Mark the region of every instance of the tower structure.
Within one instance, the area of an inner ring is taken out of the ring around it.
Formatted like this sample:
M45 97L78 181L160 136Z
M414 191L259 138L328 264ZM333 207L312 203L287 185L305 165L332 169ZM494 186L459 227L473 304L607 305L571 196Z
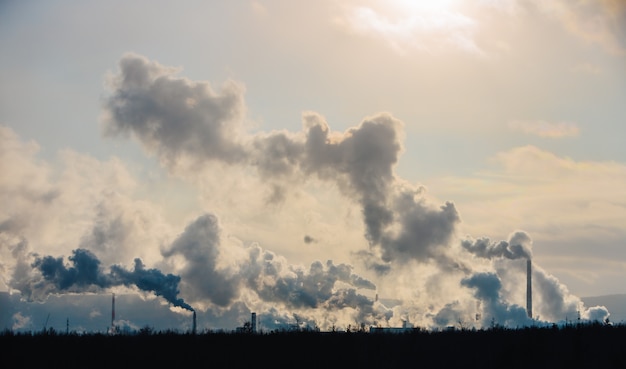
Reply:
M196 313L194 309L193 314L192 330L192 334L196 335Z
M252 333L256 333L257 329L256 314L257 313L253 312L251 314L251 329Z
M116 332L115 325L114 320L115 322L115 295L113 292L112 297L112 302L111 321L111 326L110 331L112 334Z
M532 310L532 267L531 258L527 259L527 294L527 311L528 317L532 319L533 315Z

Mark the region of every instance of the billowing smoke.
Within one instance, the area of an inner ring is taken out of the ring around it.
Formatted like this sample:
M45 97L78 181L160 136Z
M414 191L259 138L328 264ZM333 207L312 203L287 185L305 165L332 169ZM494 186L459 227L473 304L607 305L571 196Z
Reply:
M579 315L585 319L604 320L609 316L608 310L601 306L586 308L579 298L570 294L567 288L555 277L548 273L536 263L533 263L532 275L533 308L534 314L545 321L564 321L569 318ZM503 265L496 266L498 273L475 274L461 282L464 286L476 288L476 297L487 303L485 306L494 317L499 317L510 323L515 322L520 326L528 323L519 312L517 305L509 306L502 301L501 296L502 278L513 278L516 285L525 286L525 269L522 264L513 265L509 262ZM530 260L532 256L532 240L529 234L523 231L516 231L509 235L508 241L500 241L494 242L487 238L474 239L466 239L461 242L463 248L478 257L496 261L500 259L517 259ZM510 313L514 312L513 316L520 319L511 320ZM509 270L514 266L513 273ZM517 278L511 274L517 274Z
M518 305L508 303L502 298L501 293L502 284L499 277L495 273L484 272L480 273L476 273L462 280L460 285L473 289L475 297L482 302L483 309L481 313L483 326L487 326L491 321L495 324L511 327L519 327L528 325L533 321L527 316L526 309Z
M220 308L228 308L245 296L249 299L251 305L256 305L257 309L280 306L290 310L302 311L303 316L313 309L321 309L333 311L351 308L359 321L370 322L383 318L375 312L374 303L371 299L358 293L358 289L375 290L376 286L370 281L352 272L352 266L345 264L335 264L329 260L325 263L317 261L312 263L308 269L289 264L285 259L255 244L246 246L233 244L226 247L221 244L220 229L217 217L211 214L205 214L192 221L163 254L167 259L183 258L177 261L182 264L181 273L185 292L196 300L195 305ZM228 259L228 253L239 256Z
M323 117L314 113L306 113L303 118L304 131L297 134L281 132L246 134L243 129L243 88L232 82L227 83L218 94L205 82L194 82L174 76L177 71L133 54L127 54L120 61L118 74L111 78L112 94L106 99L104 127L107 134L131 134L139 140L146 150L157 155L168 168L173 169L180 163L189 163L193 167L201 166L208 160L229 164L247 165L257 168L259 175L273 183L274 191L270 199L279 200L284 198L285 187L276 183L282 179L305 178L311 176L336 183L342 192L360 204L365 228L365 236L372 248L382 248L383 261L430 258L437 254L434 249L446 244L451 238L459 218L452 202L440 207L425 204L422 194L423 190L397 180L393 171L402 150L402 122L385 113L367 118L358 126L342 133L332 132Z
M200 155L205 159L212 159L230 162L241 160L248 154L232 139L242 118L244 107L242 96L243 88L232 81L223 85L220 93L214 92L207 83L194 83L184 79L172 78L177 70L163 66L134 55L129 55L120 60L120 73L111 81L116 92L106 101L106 109L111 115L110 123L105 126L106 134L133 134L150 150L156 153L162 161L168 165L175 166L183 157Z
M189 294L195 296L207 298L213 303L219 306L227 306L237 297L239 286L235 273L225 269L218 269L219 239L219 232L217 220L215 216L208 214L200 217L186 227L185 231L177 238L167 250L163 251L163 256L167 258L174 256L182 256L184 264L180 270L181 275L190 289Z
M504 257L510 259L517 259L519 258L532 259L532 240L526 232L522 231L516 231L510 235L508 241L503 241L493 242L485 237L474 240L468 239L462 241L462 246L468 251L476 256L488 259L499 257Z
M267 325L293 321L329 328L334 325L389 324L407 318L419 324L438 326L468 319L468 313L480 312L481 324L525 325L529 322L524 309L516 303L516 287L525 274L518 260L532 257L532 239L523 230L512 233L507 241L493 242L487 238L458 240L456 234L461 218L453 202L434 203L422 186L407 183L395 175L394 169L402 152L403 124L387 112L373 115L343 132L332 131L323 117L311 111L303 114L301 132L274 131L267 133L247 133L243 85L229 81L216 90L208 82L195 82L175 75L180 72L137 55L127 54L120 60L118 72L109 79L111 91L104 101L103 131L109 136L132 136L169 171L186 177L205 175L203 168L213 164L233 167L259 177L269 190L268 204L282 204L291 193L314 179L330 185L360 210L365 247L352 254L374 275L389 286L398 280L402 285L401 302L391 308L369 295L377 294L381 284L355 273L352 264L316 260L305 266L290 264L284 257L269 250L274 246L241 241L231 234L224 236L217 216L206 212L189 222L176 237L166 231L154 238L137 236L134 230L148 223L152 235L161 223L131 216L137 212L125 211L126 196L101 196L109 190L100 188L88 203L97 204L93 227L81 229L79 242L66 239L64 244L79 245L65 264L62 258L36 257L33 263L25 250L29 242L19 234L27 217L10 214L0 220L0 239L14 254L13 280L8 283L30 299L40 299L52 293L96 292L117 286L131 286L164 297L170 304L192 310L187 301L197 309L219 316L245 316L253 309ZM535 264L533 278L537 316L558 321L579 311L583 317L596 318L609 314L601 307L586 309L565 287ZM139 258L129 271L110 258L134 252L129 245L142 244L143 260L151 256L177 273L173 275L146 268ZM55 186L42 186L30 196L40 203L51 202L63 195ZM322 247L328 237L299 236L292 247ZM92 252L96 252L110 267L107 272ZM22 186L15 185L15 193L23 194ZM36 211L23 213L36 218ZM152 214L151 207L140 214Z
M505 301L511 291L505 291L499 272L481 274L468 265L470 258L452 249L460 217L453 203L432 204L423 187L412 185L396 177L394 168L402 151L403 124L389 114L383 113L366 118L357 126L342 132L333 132L323 117L311 112L303 114L303 130L299 132L248 133L245 129L244 87L229 80L218 93L206 82L195 82L176 76L177 70L129 53L120 60L118 73L110 79L111 93L104 103L105 118L103 122L106 133L110 135L129 134L135 137L149 153L156 155L167 168L174 171L200 168L209 161L254 169L273 191L268 201L277 203L285 200L287 192L296 184L314 178L330 182L338 187L341 193L360 207L368 249L356 253L364 265L381 276L416 263L460 276L456 287L475 291L473 298L483 301L488 314L504 322L523 323L526 319L519 306ZM188 295L222 308L242 299L253 305L256 301L278 303L291 309L351 307L375 315L372 301L356 292L358 288L375 288L365 280L352 274L350 265L314 262L308 270L292 266L276 255L255 245L238 246L239 257L233 257L221 243L216 217L204 215L195 220L162 255L182 264L181 275ZM507 241L492 242L487 238L462 240L460 249L484 260L505 259L513 263L515 259L531 259L532 240L526 232L513 232ZM541 276L541 268L535 268L538 295L544 293L543 309L559 316L565 308L552 299L565 301L569 295L546 291L558 291L559 282ZM467 303L442 303L440 312L466 308ZM436 286L440 278L431 278L429 290L442 289ZM305 243L313 242L313 238L305 236ZM335 288L340 283L348 286L344 289Z
M164 274L156 269L146 269L140 259L135 259L133 270L128 270L119 265L112 265L108 274L104 272L97 257L90 250L76 249L69 258L70 266L66 265L62 257L56 258L52 256L37 257L31 266L41 273L41 278L33 280L29 287L21 289L22 294L29 298L37 296L46 296L50 294L71 293L98 292L116 286L136 287L142 291L151 292L166 299L172 305L189 310L193 310L189 304L185 303L183 299L178 298L180 277L172 274Z

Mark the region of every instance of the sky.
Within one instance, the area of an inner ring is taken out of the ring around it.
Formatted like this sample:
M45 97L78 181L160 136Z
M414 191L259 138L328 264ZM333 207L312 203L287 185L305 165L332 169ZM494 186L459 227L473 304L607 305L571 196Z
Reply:
M145 324L174 329L189 329L191 312L196 310L200 329L234 328L255 312L266 329L286 324L306 324L324 329L361 325L400 326L405 320L422 327L507 325L519 326L572 319L605 319L611 315L605 306L585 306L581 297L626 294L626 147L626 2L613 0L280 1L24 1L0 0L0 228L0 287L4 327L16 330L38 330L49 319L61 330L72 320L74 329L101 330L110 326L111 294L117 294L119 324L135 328ZM526 259L532 258L533 321L526 315Z

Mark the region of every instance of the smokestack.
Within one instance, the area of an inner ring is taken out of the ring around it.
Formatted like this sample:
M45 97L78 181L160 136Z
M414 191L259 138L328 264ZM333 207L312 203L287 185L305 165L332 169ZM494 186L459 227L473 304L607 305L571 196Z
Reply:
M196 335L196 313L194 309L193 314L192 330L192 334Z
M527 311L528 317L532 319L532 264L530 259L531 258L527 259Z
M112 306L111 323L111 330L114 331L114 327L115 327L114 323L115 317L115 295L113 292L112 297Z
M252 333L256 333L257 330L256 325L256 314L257 313L253 312L251 314L251 325Z

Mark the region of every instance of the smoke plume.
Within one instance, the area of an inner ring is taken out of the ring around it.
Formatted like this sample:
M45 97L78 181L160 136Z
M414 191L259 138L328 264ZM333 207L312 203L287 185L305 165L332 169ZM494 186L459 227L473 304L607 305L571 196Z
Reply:
M461 244L466 250L475 255L482 258L490 259L498 257L504 257L510 259L516 259L521 258L532 259L532 240L526 232L522 231L516 231L511 234L508 241L503 241L493 242L485 237L474 240L470 239L463 240Z
M313 262L308 269L290 264L283 258L254 244L248 246L233 244L226 246L222 245L220 224L217 217L212 214L205 214L194 219L163 254L166 259L182 257L181 275L184 291L195 299L194 305L221 308L230 308L244 296L248 296L252 304L257 304L256 311L278 306L293 311L300 311L303 316L315 309L333 311L349 308L355 311L361 321L373 321L381 318L375 314L372 299L357 293L360 289L373 290L377 287L370 281L352 272L353 267L347 264L334 264L330 259L325 263L318 261ZM238 255L235 259L230 259L227 264L224 259L227 253Z
M474 271L468 254L486 260L506 259L513 263L516 259L532 257L532 240L525 231L516 231L505 241L493 242L486 238L461 240L461 253L453 248L460 217L453 202L433 203L422 186L407 183L395 175L394 169L402 152L403 123L386 112L367 117L358 125L343 132L332 131L324 118L315 112L304 112L301 132L274 131L269 133L248 133L245 128L244 87L230 80L217 92L206 82L196 82L176 76L179 70L164 66L136 54L127 54L120 60L118 72L110 78L111 93L104 101L104 130L109 135L133 135L146 151L158 157L165 167L173 171L193 171L209 162L252 169L271 189L270 203L285 201L287 192L313 178L334 184L343 195L359 206L368 248L356 253L365 266L381 277L415 264L459 277L456 287L474 290L474 298L483 301L488 314L504 322L522 324L526 319L519 306L507 302L509 283L502 285L504 273ZM291 309L341 308L348 307L374 315L373 301L356 293L359 288L374 289L373 283L353 274L350 265L314 262L307 269L291 265L277 255L256 245L222 245L216 216L207 214L195 219L162 255L167 259L182 260L181 274L185 291L197 299L224 308L242 299L278 304ZM558 294L560 283L538 276L536 292L545 294L546 300L534 299L556 316L562 313L569 293ZM441 290L450 279L430 277L428 291ZM448 309L466 308L467 302L455 304L442 301L439 311L433 304L432 314ZM305 237L306 244L314 240L310 237ZM338 289L339 282L348 287Z
M172 274L164 274L156 269L146 269L140 259L135 259L133 270L128 270L119 265L112 265L108 274L104 272L97 257L90 250L76 249L68 259L71 265L66 265L62 257L56 258L52 256L37 257L32 266L41 273L41 278L33 280L29 289L22 288L21 292L28 298L50 294L71 293L98 292L116 286L135 286L140 290L153 293L164 298L173 305L189 310L193 310L189 304L185 303L183 299L178 298L180 277Z
M194 82L175 76L177 70L163 66L134 54L127 54L120 60L118 73L111 78L112 93L105 101L105 132L110 135L131 134L136 137L147 151L158 156L167 168L174 169L184 162L194 167L201 166L208 160L228 164L238 164L256 168L260 176L271 180L278 195L271 198L282 199L285 187L276 183L281 180L314 177L335 183L343 194L356 201L361 207L366 238L373 248L382 248L383 261L429 258L436 254L433 249L446 244L451 238L459 218L452 202L440 207L425 204L422 194L423 189L399 181L394 174L394 168L402 151L402 123L386 112L365 119L359 125L344 132L332 132L324 118L318 114L309 112L303 115L303 132L297 133L281 132L246 134L243 122L243 88L230 81L217 94L207 82Z
M394 173L403 150L404 124L387 112L372 115L342 132L333 131L323 116L314 112L303 113L301 131L248 132L243 86L231 80L216 88L203 81L193 81L177 75L180 71L135 54L127 54L119 61L119 70L108 79L110 90L103 102L103 131L108 137L130 136L169 171L186 179L205 176L210 168L235 168L258 178L270 194L263 205L279 205L291 199L290 195L314 181L328 185L358 210L364 238L352 255L365 267L365 273L356 273L353 264L328 260L307 260L307 266L289 263L285 257L271 250L273 245L240 240L228 230L224 233L218 216L203 209L201 214L179 228L179 235L164 232L149 237L163 224L152 217L153 207L127 212L126 197L110 189L124 187L114 181L89 193L88 207L56 205L92 211L67 220L90 218L93 224L79 229L77 239L61 238L64 245L79 245L67 259L27 253L29 240L21 234L34 219L43 219L36 210L4 214L0 221L0 251L11 250L15 263L10 267L13 277L8 284L31 300L40 300L51 294L97 292L118 286L128 286L160 296L173 305L218 317L239 317L255 310L266 325L296 320L325 328L337 325L394 324L404 318L425 326L436 326L467 319L468 314L480 313L480 325L498 324L520 326L531 323L516 297L524 271L518 260L532 258L532 238L524 231L513 232L505 242L484 238L458 240L457 233L461 218L453 202L436 203L421 185L405 182ZM586 309L559 281L534 263L533 273L535 314L555 322L578 312L591 319L609 315L602 307ZM30 174L9 185L11 196L4 196L17 209L38 209L71 197L60 187L41 179L42 185L28 187ZM115 259L140 251L143 260L168 267L177 274L165 274L156 269L148 269L138 257L129 271ZM292 247L323 248L330 234L319 238L299 233ZM3 162L14 162L15 157L32 157L33 148L21 147L21 156L2 149L12 145L0 145ZM372 297L383 287L392 289L400 303ZM131 175L116 167L110 178L125 178ZM95 160L86 160L79 172L94 166ZM0 130L0 140L13 140L4 130ZM79 188L92 188L87 180ZM311 229L313 235L322 234L319 229ZM343 240L331 240L340 247ZM20 198L19 207L11 197ZM42 172L31 164L32 172Z

